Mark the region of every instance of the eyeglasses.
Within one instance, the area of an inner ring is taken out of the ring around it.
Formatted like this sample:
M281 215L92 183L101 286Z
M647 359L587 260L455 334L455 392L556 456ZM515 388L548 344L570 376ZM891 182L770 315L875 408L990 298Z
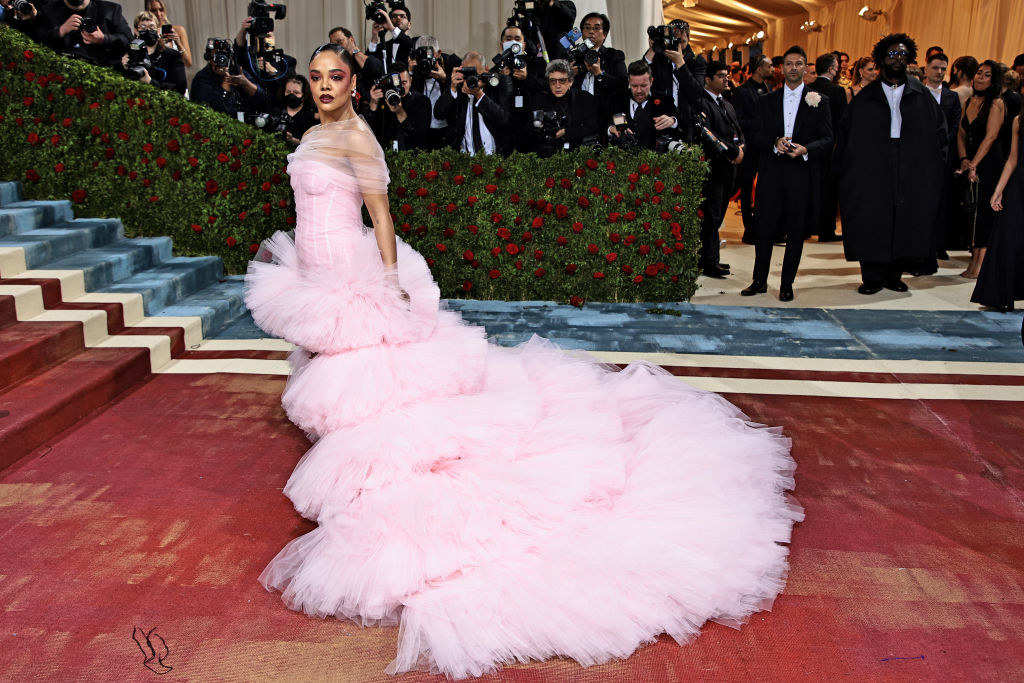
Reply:
M556 77L552 77L548 79L549 84L557 84L561 85L568 84L571 80L567 77L560 78Z
M891 58L908 57L909 52L905 50L891 50L887 52L887 56Z
M599 31L603 32L604 28L603 29L603 24L584 24L581 28L588 31Z

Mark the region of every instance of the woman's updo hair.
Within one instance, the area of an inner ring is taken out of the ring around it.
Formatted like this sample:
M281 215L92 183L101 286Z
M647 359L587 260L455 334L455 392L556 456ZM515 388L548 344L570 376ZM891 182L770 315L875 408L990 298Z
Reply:
M332 52L339 56L344 63L349 67L354 75L359 73L361 70L353 55L340 45L332 43L326 43L317 48L312 54L309 60L309 64L314 60L316 56L324 52Z

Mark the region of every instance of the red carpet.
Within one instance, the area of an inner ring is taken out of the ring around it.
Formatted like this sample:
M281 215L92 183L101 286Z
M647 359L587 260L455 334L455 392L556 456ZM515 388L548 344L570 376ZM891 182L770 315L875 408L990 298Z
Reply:
M110 408L0 473L0 600L0 678L7 680L154 680L132 635L135 626L163 637L169 652L163 659L164 680L436 680L425 673L391 679L382 673L394 651L397 629L360 628L350 623L316 620L290 612L255 582L262 567L288 540L312 527L296 515L279 491L308 444L278 407L283 378L239 375L159 375L122 395ZM1010 402L840 399L730 395L754 420L786 427L799 465L796 494L808 516L795 530L789 585L772 612L758 615L739 632L712 623L685 648L663 639L621 662L583 670L571 662L555 661L505 668L490 680L523 681L858 680L1019 680L1024 652L1024 517L1021 435L1024 431L1024 405Z

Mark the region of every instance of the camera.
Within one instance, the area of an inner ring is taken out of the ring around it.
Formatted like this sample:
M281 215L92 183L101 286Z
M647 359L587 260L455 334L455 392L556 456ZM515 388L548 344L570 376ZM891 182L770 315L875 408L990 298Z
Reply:
M14 0L10 7L10 11L18 14L29 15L33 9L33 5L26 0Z
M433 47L429 46L424 46L415 49L412 54L416 61L416 65L415 69L417 74L427 77L429 77L430 73L436 69L438 60Z
M566 52L566 57L570 62L574 62L583 68L596 63L600 60L600 55L594 48L594 43L589 39L583 39L581 31L576 27L573 30L563 35L560 39L560 44Z
M612 123L618 132L618 136L610 136L611 143L624 150L631 150L639 148L639 141L633 133L628 131L628 116L624 113L617 113L612 115Z
M389 3L387 4L381 1L374 1L367 4L365 8L365 20L383 24L387 20L388 16Z
M269 3L264 0L251 0L248 6L247 12L249 16L253 18L253 23L249 30L250 34L256 36L266 35L274 30L274 19L281 20L285 18L286 14L286 6L278 3Z
M683 153L686 149L685 143L669 135L661 135L656 140L654 150L657 153L662 154L670 152L677 153Z
M515 0L512 14L507 20L506 26L516 26L525 28L531 24L533 19L536 8L536 4L535 0Z
M524 48L518 43L514 43L494 59L495 66L499 69L507 68L511 70L524 69L527 65L526 60L522 53Z
M463 75L466 87L470 90L475 90L483 86L495 87L499 84L500 80L498 76L491 72L485 72L480 75L475 67L464 67L457 70Z
M147 47L155 46L159 40L159 33L154 29L143 29L138 32L138 40L141 40Z
M668 50L677 50L681 41L675 34L675 28L672 23L668 25L652 26L647 27L647 34L652 42L652 48L656 54L661 54Z
M232 44L228 39L210 38L207 42L206 48L204 54L204 59L211 62L214 67L226 68L231 66L233 62L233 51Z
M262 112L244 114L245 122L266 133L273 135L277 135L283 139L286 139L287 131L287 125L291 122L291 117L286 114L275 114Z
M564 114L556 110L535 110L533 113L533 126L539 130L545 142L550 144L555 141L558 130L565 128L568 122L568 117Z
M78 29L80 33L91 33L95 32L99 28L95 20L89 17L82 17L80 25Z
M694 115L693 122L694 130L701 140L707 143L716 154L727 154L729 150L728 145L719 138L707 125L707 116L704 111Z
M140 80L143 76L145 71L152 67L147 48L147 43L141 38L137 38L129 43L128 62L125 68L126 76L132 80Z
M403 90L400 73L390 73L380 78L374 83L374 87L383 90L383 100L391 107L397 107L401 102Z

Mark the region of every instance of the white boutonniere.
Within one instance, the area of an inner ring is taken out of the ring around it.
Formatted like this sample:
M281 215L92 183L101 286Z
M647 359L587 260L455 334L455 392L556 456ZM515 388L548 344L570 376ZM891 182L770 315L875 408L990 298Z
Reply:
M810 91L805 96L805 102L811 107L817 107L821 101L821 96L819 92Z

